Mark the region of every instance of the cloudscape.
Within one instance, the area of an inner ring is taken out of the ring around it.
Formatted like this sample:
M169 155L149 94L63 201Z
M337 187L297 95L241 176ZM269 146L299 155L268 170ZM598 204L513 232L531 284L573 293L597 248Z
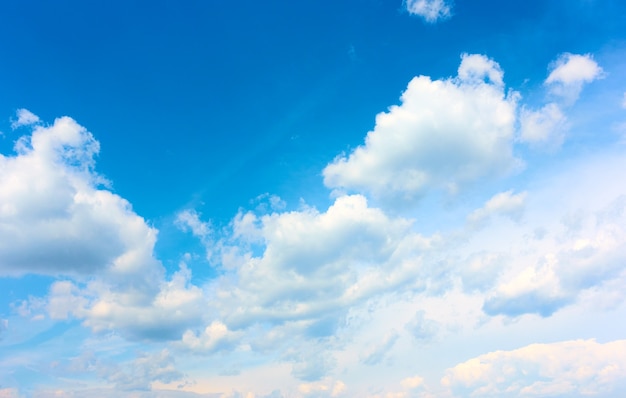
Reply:
M210 398L415 397L620 397L626 395L626 27L626 3L616 0L495 1L440 0L304 2L83 2L79 1L8 3L0 16L0 112L6 116L0 124L0 398L47 397Z

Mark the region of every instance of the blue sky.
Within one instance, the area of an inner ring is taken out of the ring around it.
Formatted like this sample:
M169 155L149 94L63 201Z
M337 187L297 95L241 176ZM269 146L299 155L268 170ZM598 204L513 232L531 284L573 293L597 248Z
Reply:
M0 397L363 397L408 398L413 397L624 396L626 383L626 129L626 4L618 0L492 1L439 0L304 2L110 2L100 4L67 0L51 3L31 1L6 3L0 16L0 109L5 116L0 124Z

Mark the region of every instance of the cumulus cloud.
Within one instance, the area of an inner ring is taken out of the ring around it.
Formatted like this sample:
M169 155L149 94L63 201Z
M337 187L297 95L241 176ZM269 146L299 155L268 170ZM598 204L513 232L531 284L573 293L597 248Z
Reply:
M432 188L454 192L464 185L481 178L503 174L519 167L520 161L513 155L512 140L514 131L517 94L504 92L503 74L498 64L484 56L463 54L457 78L434 81L424 75L412 79L401 98L402 104L390 107L388 112L377 115L375 129L368 133L364 144L347 156L339 156L323 170L325 185L331 188L369 193L378 198L392 200L413 200Z
M295 211L258 216L251 212L236 216L232 226L234 241L222 241L225 260L230 264L231 270L222 277L217 285L221 311L228 327L240 328L262 321L276 324L298 320L319 320L329 325L335 324L328 316L339 317L348 307L378 294L390 291L411 282L422 271L420 258L433 244L432 240L411 231L412 222L402 218L391 218L379 209L369 207L365 198L359 195L338 197L325 213L312 208Z
M50 288L47 309L53 319L78 318L95 331L116 330L131 338L178 338L184 330L202 318L198 309L202 296L201 290L190 284L190 271L184 266L168 280L164 280L164 269L154 255L157 232L135 213L127 201L103 187L104 179L95 172L95 158L99 151L99 144L89 132L69 117L62 117L49 126L35 125L31 134L17 140L14 156L0 156L0 275L41 274L55 276L69 276L71 280L55 281Z
M147 225L143 219L134 213L127 201L107 190L98 187L104 180L94 172L95 158L99 150L99 144L87 130L68 117L56 119L52 126L35 126L32 134L21 137L15 145L16 156L0 156L0 275L21 275L29 273L53 275L88 275L109 273L126 276L142 268L146 276L150 274L149 269L156 269L152 251L156 238L156 231Z
M210 325L206 327L202 333L195 333L191 330L187 330L182 337L182 346L196 353L211 353L231 348L235 345L238 340L239 333L229 331L226 325L219 321L213 321Z
M623 381L626 377L626 340L621 340L604 343L599 343L594 340L577 340L548 344L533 344L513 351L496 351L476 357L447 370L446 374L441 383L451 388L454 393L460 396L482 396L486 397L501 396L586 396L590 395L617 396L616 387L623 393L626 385Z
M15 130L20 127L25 126L36 124L40 122L39 117L30 111L26 109L18 109L16 113L17 119L11 122L11 128Z
M551 71L545 82L552 94L556 96L560 97L570 104L577 100L584 84L589 83L603 76L603 70L595 61L590 54L580 55L578 54L564 53L555 61L550 66Z
M406 9L410 14L420 16L427 22L432 23L449 18L451 15L451 6L447 0L405 0L404 3Z

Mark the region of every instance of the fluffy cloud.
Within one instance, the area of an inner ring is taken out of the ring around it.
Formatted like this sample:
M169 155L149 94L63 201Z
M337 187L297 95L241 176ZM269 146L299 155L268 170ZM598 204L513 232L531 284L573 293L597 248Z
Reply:
M503 74L497 63L481 55L463 55L457 78L442 80L433 80L425 76L415 77L401 97L402 104L390 107L389 112L378 114L374 130L368 133L365 144L357 148L348 156L339 157L324 169L324 183L331 188L368 192L378 198L397 200L412 200L434 187L454 192L461 186L480 178L503 174L519 166L519 160L514 157L512 149L517 97L515 93L505 93L502 78Z
M568 103L572 103L577 100L584 84L589 83L603 76L603 70L593 59L590 54L581 55L568 53L564 53L555 61L550 65L551 71L545 82L551 93L563 99Z
M127 201L107 190L98 188L104 180L94 172L95 157L99 150L99 144L87 130L68 117L56 119L52 126L35 126L31 136L22 136L15 145L16 155L7 157L0 155L0 274L9 275L20 275L30 273L53 275L78 275L109 274L123 277L143 271L145 277L159 268L152 256L152 251L156 238L156 231L147 225L143 219L135 214Z
M496 351L471 359L448 370L442 382L460 396L510 397L517 396L582 396L602 394L606 396L618 396L607 394L614 393L615 386L626 387L623 381L626 377L626 341L620 340L602 344L592 340L577 340L550 344L534 344L512 351Z
M405 0L404 4L407 10L410 14L419 16L429 23L434 23L440 20L446 19L451 16L451 8L446 0Z
M326 323L328 317L336 317L350 306L374 296L414 282L417 275L422 273L421 256L437 242L410 231L412 224L409 220L389 217L379 209L369 207L365 198L359 195L339 197L326 212L321 213L311 207L296 211L258 216L250 212L238 215L233 223L232 241L223 241L222 254L229 271L216 284L222 315L230 327L239 328L259 322L278 324L288 321L313 320ZM314 328L330 332L328 328Z

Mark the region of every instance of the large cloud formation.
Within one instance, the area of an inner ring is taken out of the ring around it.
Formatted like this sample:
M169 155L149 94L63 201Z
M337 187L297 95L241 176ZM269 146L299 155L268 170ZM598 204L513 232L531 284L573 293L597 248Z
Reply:
M390 107L389 112L378 114L375 129L368 133L364 145L357 148L348 156L339 157L324 169L324 183L331 188L368 193L381 199L411 200L434 188L455 192L463 185L488 176L501 175L518 167L521 162L514 156L512 141L515 129L517 93L512 92L506 93L503 81L503 73L498 64L484 56L464 54L458 70L458 77L442 80L433 80L425 75L412 79L401 98L402 104Z

